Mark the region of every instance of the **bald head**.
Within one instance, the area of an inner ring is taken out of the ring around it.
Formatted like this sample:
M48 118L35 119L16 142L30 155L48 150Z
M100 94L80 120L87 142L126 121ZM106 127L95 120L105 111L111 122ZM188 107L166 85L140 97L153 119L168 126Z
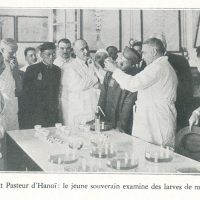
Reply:
M105 67L104 64L105 59L109 56L107 51L103 49L99 49L95 54L95 61L99 64L104 68Z
M162 55L165 53L165 48L163 43L160 39L156 38L150 38L146 40L143 44L144 45L148 45L156 49L159 54Z
M160 42L162 42L166 52L167 48L167 44L165 35L162 33L155 33L149 38L156 38L160 40L162 41Z
M18 47L17 43L13 40L15 39L9 38L5 38L1 40L0 47L3 48L9 47L16 50L17 52Z
M2 39L0 44L0 48L2 53L5 60L8 61L8 62L16 57L16 53L18 49L18 45L17 44L14 40L15 39L9 38L4 38L6 39Z
M88 58L89 54L89 50L88 45L86 41L81 39L79 39L75 41L73 46L74 48L74 52L76 56L77 57L82 60L86 61Z
M165 51L165 48L161 40L157 38L149 38L151 39L147 39L143 44L142 51L143 55L143 59L144 59L147 65L151 63L158 58L164 55Z

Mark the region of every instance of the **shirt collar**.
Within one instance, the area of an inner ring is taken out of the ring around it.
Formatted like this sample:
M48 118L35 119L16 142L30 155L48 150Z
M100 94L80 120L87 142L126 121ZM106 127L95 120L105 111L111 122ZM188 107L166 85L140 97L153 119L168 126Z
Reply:
M65 59L60 56L58 56L57 59L59 62L65 63L69 61L70 60L70 56L68 59Z
M18 70L25 72L28 66L30 66L27 62L26 64Z
M81 58L76 57L76 61L80 64L83 65L87 65L85 63L86 61L79 59Z
M158 58L151 63L154 64L160 61L164 60L168 60L168 57L166 56L162 56Z
M43 59L41 62L48 68L46 69L51 68L51 66L46 64L47 63L44 63Z

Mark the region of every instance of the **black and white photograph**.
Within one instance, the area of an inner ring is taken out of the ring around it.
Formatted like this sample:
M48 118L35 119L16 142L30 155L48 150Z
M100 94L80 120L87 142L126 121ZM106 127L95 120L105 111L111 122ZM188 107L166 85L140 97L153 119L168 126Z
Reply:
M0 171L5 172L77 173L95 173L100 174L109 173L160 174L200 174L200 129L199 125L200 113L200 10L196 9L122 9L100 8L39 8L35 9L5 8L0 8L0 138Z

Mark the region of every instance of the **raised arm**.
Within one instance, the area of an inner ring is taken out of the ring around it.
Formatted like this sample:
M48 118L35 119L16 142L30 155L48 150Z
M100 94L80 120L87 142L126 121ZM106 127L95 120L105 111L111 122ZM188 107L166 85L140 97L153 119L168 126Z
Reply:
M66 85L67 90L72 92L83 91L84 91L93 87L98 83L98 78L92 74L88 74L88 76L80 76L82 75L78 73L71 67L67 68L63 71L62 81L62 85L65 87Z
M147 88L151 86L159 80L159 72L160 74L159 66L156 65L152 67L148 68L147 68L138 74L137 74L134 76L128 75L119 69L118 70L114 63L108 61L104 64L106 65L106 69L110 71L113 71L113 78L119 83L121 88L124 89L128 90L132 92L137 92L135 91L141 90Z

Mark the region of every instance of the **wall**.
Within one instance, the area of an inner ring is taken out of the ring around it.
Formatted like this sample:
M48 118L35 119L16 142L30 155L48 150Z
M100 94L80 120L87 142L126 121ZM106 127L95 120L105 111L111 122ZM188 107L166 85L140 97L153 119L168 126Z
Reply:
M140 10L122 10L122 49L126 46L128 45L130 38L141 41L141 21Z
M62 38L67 38L71 41L73 42L76 39L80 37L80 12L79 10L71 9L57 9L52 11L53 18L52 21L53 30L52 35L52 41L57 42Z
M49 9L0 9L0 15L4 15L21 16L49 16ZM30 46L32 47L36 47L41 44L39 43L18 43L18 50L17 55L18 61L21 67L25 63L24 56L24 50L25 48Z
M200 67L197 61L196 54L196 50L194 47L194 43L196 35L197 26L199 17L200 15L200 11L198 10L185 10L187 11L182 11L182 23L183 27L182 31L183 39L182 43L183 47L186 47L188 51L189 55L189 61L191 66L196 66Z
M53 41L56 42L60 39L64 37L68 38L73 42L76 38L80 38L80 10L68 9L57 9L53 11L52 9L0 9L0 15L13 15L17 16L21 15L32 16L49 16L49 41ZM196 58L196 54L194 46L194 41L196 32L196 28L200 11L198 10L181 10L181 46L187 49L189 53L189 61L191 66L197 66ZM133 38L137 40L141 40L141 14L140 10L122 10L122 37L121 39L122 49L127 45L130 38ZM19 49L17 54L19 62L22 66L24 63L24 58L23 51L25 47L30 46L36 47L40 43L19 43ZM157 25L152 24L152 28L158 29L158 23L154 23ZM110 29L115 28L115 23L110 23ZM75 10L76 12L76 16L77 20L75 20ZM111 32L107 34L112 34Z
M189 60L190 66L198 66L197 60L196 57L196 50L194 47L194 42L196 34L198 19L200 15L200 10L182 10L180 11L181 15L181 45L182 47L187 49L189 54ZM126 11L128 10L123 10L122 13L122 30L123 28L122 37L122 45L123 47L127 45L128 43L129 38L133 38L137 40L141 40L141 26L140 11L136 10L132 10ZM159 23L152 23L152 29L158 30L160 28L156 27ZM172 37L171 39L174 40L172 43L175 42L176 39ZM173 32L173 25L171 28L171 32Z

